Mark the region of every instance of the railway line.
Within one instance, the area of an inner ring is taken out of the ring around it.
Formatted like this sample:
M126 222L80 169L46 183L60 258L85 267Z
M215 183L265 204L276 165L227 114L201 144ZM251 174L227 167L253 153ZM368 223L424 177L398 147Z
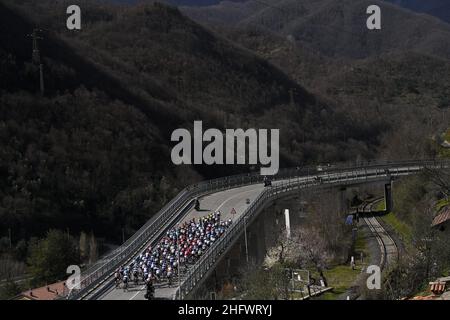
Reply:
M395 241L382 225L379 220L379 218L374 215L374 208L376 204L384 199L377 199L370 202L364 203L361 207L360 212L364 214L362 218L366 224L373 235L375 236L379 246L381 255L380 258L380 263L379 265L382 270L394 265L398 262L399 258L399 249Z

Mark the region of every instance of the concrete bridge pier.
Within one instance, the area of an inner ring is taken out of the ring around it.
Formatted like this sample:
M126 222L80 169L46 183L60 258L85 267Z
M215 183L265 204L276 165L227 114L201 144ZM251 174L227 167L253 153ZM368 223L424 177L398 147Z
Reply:
M341 213L343 213L348 212L349 208L349 202L347 192L347 187L343 186L341 187L340 187L338 192L339 194L339 209Z
M394 180L392 179L391 178L390 182L385 184L384 187L384 195L386 212L392 212L392 211L394 207L393 194L392 195L393 191Z

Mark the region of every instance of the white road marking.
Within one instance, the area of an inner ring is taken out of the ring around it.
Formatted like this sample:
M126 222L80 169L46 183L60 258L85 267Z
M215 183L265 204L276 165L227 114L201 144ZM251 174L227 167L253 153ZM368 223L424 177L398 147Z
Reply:
M132 300L141 293L142 292L140 291L145 289L145 284L136 294L129 299L130 300Z

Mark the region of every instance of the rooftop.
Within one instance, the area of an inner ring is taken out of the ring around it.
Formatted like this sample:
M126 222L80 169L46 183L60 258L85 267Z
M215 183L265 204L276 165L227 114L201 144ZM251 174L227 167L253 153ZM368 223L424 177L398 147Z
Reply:
M444 223L447 221L450 221L450 206L445 206L440 212L433 220L432 225L433 227Z
M450 277L442 277L433 282L428 283L430 284L429 289L431 293L430 295L424 296L416 296L411 298L411 300L450 300Z

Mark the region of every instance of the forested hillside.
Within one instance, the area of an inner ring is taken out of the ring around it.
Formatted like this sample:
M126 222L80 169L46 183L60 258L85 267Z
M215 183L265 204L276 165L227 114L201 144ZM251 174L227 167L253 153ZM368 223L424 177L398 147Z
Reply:
M14 240L42 234L50 227L92 230L101 235L112 236L124 227L128 230L136 228L169 198L176 192L176 184L168 188L169 181L175 182L175 171L170 171L165 159L170 156L169 151L160 141L161 135L154 121L144 113L148 110L135 107L141 99L127 89L116 79L70 49L67 44L48 33L41 44L45 73L46 95L42 98L38 93L38 68L31 63L31 40L25 36L32 30L32 23L1 5L0 10L2 28L11 30L7 37L2 37L1 55L2 59L1 86L1 175L1 234L6 234L7 229L13 230ZM149 111L153 104L148 103Z
M430 16L422 15L385 3L379 3L382 9L383 23L381 32L369 33L365 26L365 9L371 1L300 1L280 0L267 5L251 0L241 4L224 2L219 5L200 8L183 7L183 12L257 53L280 68L307 89L334 102L346 116L361 124L378 123L386 128L378 152L378 156L406 158L435 154L436 144L433 140L448 126L450 105L448 98L450 83L448 75L450 39L448 25Z
M283 72L250 51L231 43L186 18L176 9L157 4L125 8L88 3L84 17L85 30L73 34L64 27L66 3L23 1L19 5L10 1L0 7L1 27L12 31L1 39L1 144L1 234L5 235L8 229L13 230L14 240L42 234L49 228L70 229L74 234L84 230L114 240L120 239L123 227L128 237L182 187L199 179L234 173L245 168L205 167L174 167L170 160L170 133L178 127L190 128L195 120L203 120L205 126L221 128L232 127L281 128L281 155L282 167L306 163L373 157L384 127L377 122L362 124L350 120L329 101L315 96L307 91ZM44 67L45 97L39 96L38 67L32 63L30 34L35 24L43 29L39 43Z
M252 27L282 34L328 56L336 58L343 57L352 59L369 57L388 51L410 50L450 58L450 25L426 15L419 15L386 2L363 0L345 0L341 1L329 0L310 1L306 0L279 0L273 1L268 5L252 0L242 3L223 2L216 6L202 7L187 7L182 10L193 19L214 25L222 25L236 28L245 28ZM366 8L372 4L377 4L382 7L383 26L381 30L376 32L370 32L366 27Z

